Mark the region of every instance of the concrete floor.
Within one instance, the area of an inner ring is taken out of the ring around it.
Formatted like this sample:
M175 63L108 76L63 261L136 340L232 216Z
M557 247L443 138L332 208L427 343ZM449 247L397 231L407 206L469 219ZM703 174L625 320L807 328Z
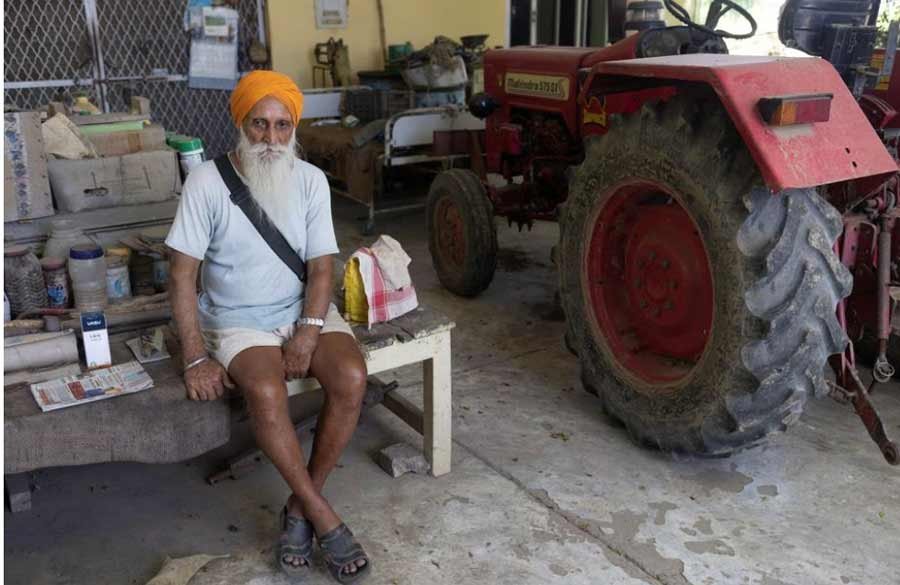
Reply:
M397 236L413 258L412 272L421 300L451 315L458 324L453 340L454 394L454 472L439 479L409 475L393 480L375 466L370 454L391 443L418 438L380 406L365 416L341 464L327 486L327 496L365 545L374 562L373 584L522 584L823 585L827 584L896 585L900 582L900 471L885 464L850 408L825 399L810 405L799 424L767 445L725 460L681 460L635 447L624 433L601 415L596 399L580 390L576 361L561 345L564 325L552 304L556 278L548 257L557 226L540 224L531 234L500 226L501 262L493 286L476 300L460 300L439 288L428 255L420 213L381 220L380 231ZM243 479L209 487L203 479L222 457L219 453L171 465L115 464L42 470L34 474L33 511L5 517L5 579L10 584L144 583L156 573L165 558L202 553L232 555L212 563L191 584L288 584L273 566L277 514L288 491L271 465ZM342 250L348 252L364 241L355 220L360 208L335 205ZM875 397L891 433L900 439L900 387L896 383ZM420 395L420 372L406 368L382 378L399 380L411 398ZM331 583L320 563L304 583Z

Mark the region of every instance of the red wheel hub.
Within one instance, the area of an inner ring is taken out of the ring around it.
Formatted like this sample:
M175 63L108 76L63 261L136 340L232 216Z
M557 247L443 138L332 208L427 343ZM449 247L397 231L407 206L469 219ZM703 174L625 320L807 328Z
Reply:
M465 246L464 223L459 209L449 197L440 198L435 210L434 225L437 232L437 239L439 246L439 255L445 264L459 269L463 266L465 258Z
M668 189L657 183L641 181L619 186L605 202L595 220L586 259L587 286L595 321L619 366L649 385L670 385L687 377L705 350L712 326L714 295L707 251L694 220Z

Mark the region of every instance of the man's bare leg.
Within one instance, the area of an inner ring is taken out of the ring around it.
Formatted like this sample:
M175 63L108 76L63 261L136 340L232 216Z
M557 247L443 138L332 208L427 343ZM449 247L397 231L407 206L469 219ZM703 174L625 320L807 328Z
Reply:
M281 349L277 347L254 347L243 351L234 358L229 367L229 374L241 389L245 398L254 436L259 447L273 463L290 488L294 497L290 501L292 515L303 516L312 523L317 534L324 534L335 528L341 523L340 519L313 483L306 468L302 450L288 411L288 399L281 359Z
M312 481L320 494L328 476L338 462L356 427L366 389L366 365L355 338L342 333L328 333L320 336L318 345L312 357L310 374L317 379L324 389L325 397L324 404L319 416L310 460L307 468Z
M321 494L325 482L351 437L357 423L366 387L366 374L365 363L354 339L346 334L322 334L311 362L310 373L316 377L325 390L325 403L319 417L310 464L303 474L297 473L296 465L303 466L303 454L288 414L287 393L283 380L280 348L264 347L245 350L234 359L229 370L235 370L233 378L245 395L255 438L259 447L273 462L292 490L287 506L291 516L304 517L312 522L317 534L325 534L339 524L340 520ZM310 508L305 480L311 483L315 494L324 505L326 529L310 515L322 504L316 503ZM286 427L292 439L282 440L282 425L286 419ZM351 573L366 563L360 559L355 566L346 568ZM299 560L285 557L287 561L299 566ZM279 392L272 391L271 386L280 386ZM293 483L288 473L297 476ZM269 453L269 444L277 454ZM278 461L286 461L285 469ZM277 367L272 364L272 360L277 360ZM251 394L256 398L251 405Z

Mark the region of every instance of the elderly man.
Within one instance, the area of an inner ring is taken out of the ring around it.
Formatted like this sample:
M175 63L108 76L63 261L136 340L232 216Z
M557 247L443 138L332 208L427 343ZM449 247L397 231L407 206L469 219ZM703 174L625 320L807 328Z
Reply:
M282 512L277 556L281 568L290 575L302 574L309 567L314 535L317 539L331 574L341 583L357 580L369 572L370 565L365 553L322 494L322 488L354 431L360 412L367 377L365 363L352 332L331 303L333 255L338 252L331 218L329 186L322 171L294 156L295 135L304 97L290 78L275 72L257 71L244 76L231 95L231 115L240 132L237 148L219 163L232 165L248 188L261 218L279 231L306 266L306 283L276 254L241 207L232 202L229 189L215 162L206 162L194 169L186 180L177 215L166 242L172 252L170 296L183 350L184 378L190 400L216 400L234 381L245 397L255 439L292 491ZM289 417L286 380L315 376L326 393L308 466ZM202 294L196 295L196 277L202 266Z

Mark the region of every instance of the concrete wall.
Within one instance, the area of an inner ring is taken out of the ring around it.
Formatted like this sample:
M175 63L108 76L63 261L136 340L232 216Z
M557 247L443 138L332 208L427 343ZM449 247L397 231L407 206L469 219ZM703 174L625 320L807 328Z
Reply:
M349 26L345 29L316 29L313 0L267 0L273 68L291 76L301 88L312 88L313 46L331 37L342 38L349 47L352 71L379 69L384 65L381 51L377 0L349 0ZM383 0L387 45L411 42L416 50L430 43L436 35L443 35L455 39L468 34L489 34L488 46L506 45L508 27L507 0Z

